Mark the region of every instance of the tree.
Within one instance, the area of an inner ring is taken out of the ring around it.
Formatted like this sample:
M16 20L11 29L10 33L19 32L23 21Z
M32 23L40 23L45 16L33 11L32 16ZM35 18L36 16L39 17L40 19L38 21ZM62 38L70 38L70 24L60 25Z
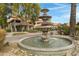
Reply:
M75 35L75 31L76 19L76 3L71 3L71 9L70 22L70 35L73 36Z
M21 13L20 11L21 15L20 15L22 19L26 20L26 23L29 19L34 25L35 23L35 22L38 18L40 11L40 5L39 4L31 3L21 3L17 4L19 3L14 3L12 8L15 13L18 14L19 12L19 6L21 6L21 4L24 8L24 9ZM24 16L26 17L23 17Z
M12 6L12 13L13 15L17 15L19 12L19 7L20 3L13 3Z
M40 9L41 9L39 5L40 4L33 4L32 7L32 11L33 11L31 20L34 25L35 23L35 21L38 20L39 15L40 13Z
M25 9L25 18L26 22L32 19L31 18L31 17L33 13L32 12L32 7L33 3L24 3L23 5Z
M5 28L5 27L7 23L6 20L7 22L6 15L7 14L6 11L7 8L6 4L2 3L1 5L0 3L0 24L1 28Z
M71 9L70 22L70 35L73 36L75 35L75 31L76 19L76 3L71 3Z

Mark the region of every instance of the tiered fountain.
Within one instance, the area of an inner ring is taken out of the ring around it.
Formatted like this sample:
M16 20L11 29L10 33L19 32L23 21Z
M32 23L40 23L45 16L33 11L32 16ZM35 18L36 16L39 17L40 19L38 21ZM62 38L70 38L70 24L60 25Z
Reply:
M49 10L47 9L43 9L40 11L44 13L43 16L38 17L44 21L42 22L41 26L38 26L35 28L41 31L42 31L42 41L44 42L48 42L48 32L52 29L51 22L50 24L49 20L51 17L52 16L48 16L47 13Z
M50 16L48 16L47 13L49 10L47 9L42 9L41 11L44 13L43 16L38 17L41 18L43 21L41 25L41 26L36 27L36 29L40 30L41 32L42 30L42 36L40 35L36 35L32 37L26 38L24 38L21 40L20 41L18 44L20 48L24 49L30 52L34 55L40 55L38 56L43 55L41 56L46 55L44 56L48 55L46 56L57 55L66 55L70 53L70 55L74 48L74 42L73 42L71 37L58 35L48 35L48 33L51 29L52 27L50 22L47 21L52 17Z

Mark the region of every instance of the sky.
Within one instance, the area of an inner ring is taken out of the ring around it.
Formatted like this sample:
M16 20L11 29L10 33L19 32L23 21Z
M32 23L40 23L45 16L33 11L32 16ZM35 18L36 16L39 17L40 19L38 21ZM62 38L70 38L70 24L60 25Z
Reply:
M45 8L49 9L48 15L52 16L51 21L54 23L63 23L61 24L65 23L69 23L70 19L70 16L71 4L67 3L40 3L40 5L42 9ZM79 4L77 4L76 18L76 22L79 22Z

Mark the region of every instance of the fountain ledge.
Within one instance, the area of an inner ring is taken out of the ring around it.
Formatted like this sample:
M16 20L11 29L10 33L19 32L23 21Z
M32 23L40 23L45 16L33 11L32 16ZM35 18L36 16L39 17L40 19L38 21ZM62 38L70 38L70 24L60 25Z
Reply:
M59 35L54 35L52 36L59 37L66 38L72 42L72 44L68 46L60 48L44 48L46 49L42 48L43 49L39 48L36 48L25 45L24 45L20 42L25 39L29 39L33 37L34 37L36 36L26 37L21 39L18 43L19 46L25 49L31 50L42 51L63 51L69 49L67 50L74 48L75 48L74 42L72 38L71 40L71 37L65 36L61 35L63 36Z

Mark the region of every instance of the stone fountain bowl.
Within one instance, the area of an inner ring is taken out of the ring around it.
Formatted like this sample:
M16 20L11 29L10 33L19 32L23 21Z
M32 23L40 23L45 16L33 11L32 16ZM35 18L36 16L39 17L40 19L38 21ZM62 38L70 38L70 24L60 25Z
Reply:
M41 31L49 31L53 30L53 27L51 26L36 26L35 29Z
M49 42L41 42L40 38L41 40L41 36L37 35L39 36L28 37L30 38L24 38L22 39L18 42L18 46L22 49L26 50L32 54L32 55L43 56L62 56L71 55L73 53L75 46L72 38L67 36L55 35L53 35L49 36Z

